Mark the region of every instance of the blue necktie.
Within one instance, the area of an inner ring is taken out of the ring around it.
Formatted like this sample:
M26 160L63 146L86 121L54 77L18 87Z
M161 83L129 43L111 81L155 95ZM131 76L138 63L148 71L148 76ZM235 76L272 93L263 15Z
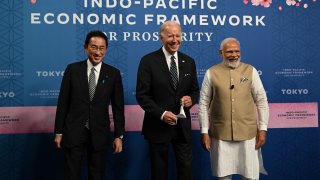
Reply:
M174 87L174 89L176 89L178 84L178 79L177 66L175 62L175 57L173 56L171 56L170 71L172 82L172 83Z

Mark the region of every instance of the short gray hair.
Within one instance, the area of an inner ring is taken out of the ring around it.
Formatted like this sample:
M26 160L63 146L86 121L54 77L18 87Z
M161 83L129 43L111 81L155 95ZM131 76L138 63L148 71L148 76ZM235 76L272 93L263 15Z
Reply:
M240 48L240 43L236 38L232 37L227 37L229 38L225 38L221 43L220 46L220 50L222 50L225 44L231 41L235 41L239 46Z
M180 27L181 28L180 24L178 22L174 21L166 21L161 25L160 32L160 36L164 36L164 31L167 26L172 25L176 25Z

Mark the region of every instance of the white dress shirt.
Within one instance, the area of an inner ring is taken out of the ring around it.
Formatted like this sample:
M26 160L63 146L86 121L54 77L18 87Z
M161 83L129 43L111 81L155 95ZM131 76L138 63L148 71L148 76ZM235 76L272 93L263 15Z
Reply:
M87 71L88 83L89 81L89 77L91 72L91 68L94 67L95 70L94 73L95 71L95 80L96 86L99 78L99 76L102 64L102 62L101 62L95 66L93 66L89 59L87 61Z
M165 56L167 65L170 71L171 65L171 56L174 56L175 57L175 61L177 69L177 74L179 80L179 70L178 66L179 68L178 63L178 54L176 51L173 55L168 52L164 47L163 45L162 50ZM161 117L161 120L163 120L164 114L168 111L164 111Z
M175 61L177 69L178 80L179 78L179 70L178 66L179 68L178 63L178 54L176 51L173 55L168 52L164 47L163 45L162 50L164 53L166 60L166 62L168 66L168 67L170 71L171 65L171 56L174 56L175 57Z

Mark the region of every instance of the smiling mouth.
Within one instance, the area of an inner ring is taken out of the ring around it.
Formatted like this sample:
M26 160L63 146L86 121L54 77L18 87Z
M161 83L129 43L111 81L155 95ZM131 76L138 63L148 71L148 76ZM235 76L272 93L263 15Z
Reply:
M100 57L94 57L94 60L100 60Z
M235 62L239 60L238 59L227 59L231 62Z
M170 47L175 48L179 47L178 46L178 44L171 44Z

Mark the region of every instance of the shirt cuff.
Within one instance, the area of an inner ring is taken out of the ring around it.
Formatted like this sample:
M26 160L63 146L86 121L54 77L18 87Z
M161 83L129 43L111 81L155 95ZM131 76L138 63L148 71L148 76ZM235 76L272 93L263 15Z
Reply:
M165 114L167 111L164 111L164 112L161 117L161 119L162 121Z
M260 125L259 130L267 131L267 125Z
M208 128L201 128L201 134L208 134Z

